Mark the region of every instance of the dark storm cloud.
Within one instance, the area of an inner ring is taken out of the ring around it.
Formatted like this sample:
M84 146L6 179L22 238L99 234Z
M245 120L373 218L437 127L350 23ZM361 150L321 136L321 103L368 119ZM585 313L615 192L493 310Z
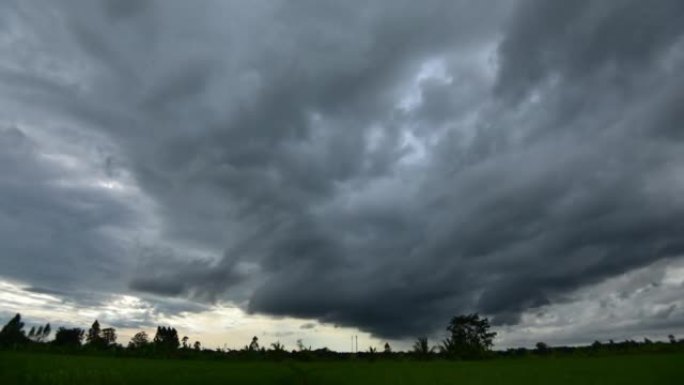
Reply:
M75 130L99 134L81 145L110 144L98 172L111 180L130 175L139 191L125 200L100 198L79 190L76 198L51 188L39 194L34 180L55 178L51 164L37 164L38 154L22 149L25 135L18 129L3 131L3 146L11 149L2 186L2 214L14 207L43 207L32 217L11 220L1 233L14 256L48 255L46 249L59 245L56 261L73 261L74 271L87 276L95 269L83 261L109 267L111 258L121 258L127 268L104 283L125 284L135 292L201 300L246 302L250 312L301 317L361 328L381 336L402 337L432 332L455 313L480 310L501 323L517 323L522 312L565 301L573 291L683 252L684 213L681 144L683 39L681 2L493 2L436 0L424 2L273 2L252 5L241 2L70 1L38 7L30 3L7 3L4 53L11 55L0 69L2 103L10 107L3 121L59 119ZM44 288L39 274L26 266L32 258L3 258L3 274ZM40 226L65 229L58 241L46 241L42 249L27 241ZM135 213L146 212L156 231L145 232L123 213L135 203ZM92 236L88 231L102 223L132 229L123 235ZM120 248L120 241L134 236L140 248ZM51 220L72 219L78 224L56 224L44 218L52 210ZM47 149L58 137L38 137ZM92 203L85 209L71 207L74 201Z
M124 260L118 258L117 254L122 252L123 246L115 243L108 236L108 230L120 226L125 226L133 221L134 215L124 202L102 196L93 186L81 185L68 174L53 165L47 154L41 155L36 143L17 127L0 127L0 174L4 176L0 182L0 246L2 275L28 281L44 287L43 291L77 287L81 285L96 285L102 289L122 288L112 278L127 267Z

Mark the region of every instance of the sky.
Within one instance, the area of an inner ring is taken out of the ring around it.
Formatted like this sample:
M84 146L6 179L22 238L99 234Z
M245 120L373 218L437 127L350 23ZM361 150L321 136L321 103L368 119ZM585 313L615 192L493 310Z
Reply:
M406 349L417 336L428 336L437 344L452 316L476 311L491 320L498 348L552 344L585 344L596 340L658 338L684 334L684 27L684 2L677 0L556 1L536 0L426 0L422 1L232 0L0 0L0 324L19 311L27 323L87 327L97 318L104 327L116 327L124 345L134 332L168 324L208 347L241 348L257 335L264 345L278 340L291 350L299 338L307 345L349 351L351 335L358 335L360 350L387 342Z

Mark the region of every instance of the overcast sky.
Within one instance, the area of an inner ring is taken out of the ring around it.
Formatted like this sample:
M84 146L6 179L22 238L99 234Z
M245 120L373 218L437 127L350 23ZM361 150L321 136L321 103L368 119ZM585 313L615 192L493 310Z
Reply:
M19 310L28 321L87 326L95 318L126 333L170 323L209 346L243 346L254 333L268 341L304 339L315 345L348 350L350 334L362 334L369 345L389 340L401 345L422 334L438 338L452 315L476 311L489 317L499 332L498 346L530 345L541 339L550 343L586 343L597 339L658 338L684 333L684 17L684 2L679 0L553 1L408 0L364 1L279 0L261 1L62 0L58 1L0 0L0 315L3 321Z

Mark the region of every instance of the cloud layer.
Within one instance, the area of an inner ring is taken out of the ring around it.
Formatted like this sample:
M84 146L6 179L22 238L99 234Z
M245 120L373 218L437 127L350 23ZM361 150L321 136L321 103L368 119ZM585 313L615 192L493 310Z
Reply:
M202 303L233 302L256 314L297 317L359 328L385 338L409 337L439 330L452 314L477 311L492 317L497 325L517 325L536 309L567 303L574 292L647 266L674 263L683 252L684 192L682 137L684 82L683 4L677 0L550 3L546 1L366 1L279 1L251 4L240 1L85 1L42 3L9 0L0 5L0 267L2 276L79 300L88 292L187 298ZM671 311L672 323L681 321L681 312Z

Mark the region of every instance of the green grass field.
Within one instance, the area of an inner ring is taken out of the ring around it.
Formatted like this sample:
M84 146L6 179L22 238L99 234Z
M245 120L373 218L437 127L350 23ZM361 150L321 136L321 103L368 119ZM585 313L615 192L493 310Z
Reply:
M684 354L599 357L536 358L503 359L477 362L449 362L377 361L373 362L353 361L331 362L256 362L210 361L91 357L0 352L0 384L86 384L90 385L105 384L329 384L573 384L684 384Z

